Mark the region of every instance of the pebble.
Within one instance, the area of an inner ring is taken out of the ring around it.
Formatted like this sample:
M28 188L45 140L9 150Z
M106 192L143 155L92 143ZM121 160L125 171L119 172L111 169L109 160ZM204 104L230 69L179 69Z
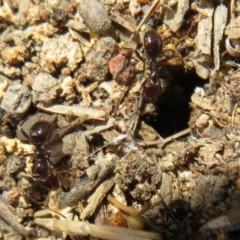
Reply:
M65 34L55 38L47 38L44 40L40 56L41 57L41 61L40 65L49 73L52 73L59 70L60 67L68 67L70 71L72 71L76 70L79 64L82 60L83 59L81 47L80 47L79 43L73 40L70 34Z
M12 156L8 158L7 167L7 172L11 174L14 174L20 172L23 168L25 164L25 161L24 161L18 157L14 156Z
M196 121L196 126L200 128L205 127L203 126L207 126L208 122L209 118L210 119L209 115L205 114L202 114Z
M35 78L34 82L32 86L32 90L33 102L35 103L39 102L43 104L50 105L56 98L57 94L61 87L60 85L60 81L59 81L50 75L45 73L39 73Z
M78 6L78 11L84 22L92 33L102 34L106 32L111 29L112 24L111 20L108 15L106 10L101 3L100 3L96 0L81 0Z
M7 89L6 92L3 97L1 104L1 108L5 110L6 112L11 114L14 118L18 119L22 119L25 114L27 113L29 108L30 108L31 102L31 94L29 89L23 85L17 82L13 82Z
M115 40L113 38L109 37L102 37L94 46L91 52L89 52L86 56L86 63L82 65L81 72L88 78L92 80L99 81L104 81L109 71L109 69L108 64L114 51L116 44Z
M129 83L130 80L133 79L134 75L134 68L130 61L131 57L131 50L122 48L124 49L120 49L118 54L116 56L112 57L109 63L109 70L115 80L119 83L124 85L125 84Z

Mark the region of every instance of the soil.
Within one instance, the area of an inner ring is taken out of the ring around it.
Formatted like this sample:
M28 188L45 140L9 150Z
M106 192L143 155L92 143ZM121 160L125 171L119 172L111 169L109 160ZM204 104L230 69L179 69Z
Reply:
M240 95L239 48L239 3L235 1L216 1L104 0L62 0L50 1L28 0L20 1L8 0L0 3L0 117L0 239L201 239L239 239L240 223L239 203L240 199L240 147L240 109L238 104ZM150 46L145 42L146 34L151 28L162 46L156 53L149 53Z

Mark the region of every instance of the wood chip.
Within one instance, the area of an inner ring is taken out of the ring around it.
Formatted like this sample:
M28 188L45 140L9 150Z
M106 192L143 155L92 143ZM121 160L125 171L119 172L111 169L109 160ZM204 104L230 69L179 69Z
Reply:
M40 105L39 104L39 108L47 112L56 113L58 114L71 115L82 117L88 116L86 120L98 119L96 120L106 120L108 114L103 110L96 109L88 107L89 108L78 107L80 106L74 105L70 106L58 105L54 105L50 107L44 107Z
M84 219L87 217L92 216L97 207L98 207L100 203L107 193L111 188L113 186L114 182L113 178L108 180L107 180L103 182L89 198L88 200L88 204L81 214L80 218L83 219Z

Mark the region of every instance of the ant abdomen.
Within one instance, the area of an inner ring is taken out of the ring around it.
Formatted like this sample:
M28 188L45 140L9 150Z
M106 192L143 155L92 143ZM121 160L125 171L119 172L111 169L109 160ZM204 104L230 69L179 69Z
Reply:
M41 186L50 190L55 190L59 188L59 183L57 178L54 174L50 173L47 173L47 178L43 181L41 178L40 181Z
M161 91L161 82L159 81L154 81L152 77L145 80L142 85L143 90L142 94L144 99L148 101L152 101L157 97L155 96L159 96L159 94Z

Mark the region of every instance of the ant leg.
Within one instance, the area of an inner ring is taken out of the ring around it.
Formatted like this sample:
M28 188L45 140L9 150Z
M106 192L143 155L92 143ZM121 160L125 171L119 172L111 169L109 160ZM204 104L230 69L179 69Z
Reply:
M159 59L158 58L158 63L161 64L162 62L166 62L170 60L175 57L179 59L178 61L180 62L181 60L183 63L183 59L182 57L178 51L174 49L167 49L166 51L164 48L162 52L164 53L168 53L169 52L170 54Z
M136 49L132 50L135 52L137 56L141 61L145 62L145 60Z
M50 146L52 142L53 143L56 140L61 138L61 136L65 135L69 130L85 121L88 117L87 115L83 117L74 121L75 122L71 123L66 126L60 128L55 131L54 132L51 136L49 140L48 139L48 143Z
M32 153L27 153L25 154L21 154L17 156L20 158L24 158L29 156L32 157L36 154Z
M135 106L135 111L131 117L130 122L130 127L128 132L133 138L138 122L139 122L140 112L142 106L143 100L142 92L141 92L139 97L137 97L137 100Z
M33 142L28 133L26 133L26 131L22 128L23 124L27 121L26 120L21 123L20 124L19 128L22 135L31 143Z

